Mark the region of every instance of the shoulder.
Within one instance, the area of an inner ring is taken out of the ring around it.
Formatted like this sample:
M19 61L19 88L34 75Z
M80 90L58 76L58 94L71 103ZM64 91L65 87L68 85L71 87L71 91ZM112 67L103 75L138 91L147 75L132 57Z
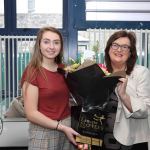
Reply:
M22 73L21 84L22 86L25 80L26 81L30 83L32 83L34 81L35 83L38 73L39 73L38 69L32 67L32 68L28 66L24 69L23 75Z
M37 75L39 72L39 70L35 68L27 66L24 71L22 76L24 76L22 77L26 76L24 77L29 76L29 78L33 78L33 77L37 76Z
M144 66L139 65L135 65L135 66L130 76L128 77L131 79L135 79L137 81L143 81L144 80L149 81L150 80L149 76L150 78L150 70Z
M150 70L144 66L139 65L135 65L135 66L132 73L131 74L141 75L147 73L145 74L149 74L150 72Z

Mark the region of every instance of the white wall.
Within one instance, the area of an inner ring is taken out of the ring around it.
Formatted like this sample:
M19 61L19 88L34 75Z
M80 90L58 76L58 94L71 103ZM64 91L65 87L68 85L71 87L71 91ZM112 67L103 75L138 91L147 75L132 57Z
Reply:
M27 120L23 118L14 118L10 119L4 119L3 122L3 130L1 135L0 136L0 147L27 147L28 143L28 126L29 122L25 121Z

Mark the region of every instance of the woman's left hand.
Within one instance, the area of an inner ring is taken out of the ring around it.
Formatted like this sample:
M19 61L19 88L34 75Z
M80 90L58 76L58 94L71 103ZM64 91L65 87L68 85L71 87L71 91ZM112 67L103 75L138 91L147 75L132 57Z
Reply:
M73 129L70 127L64 125L60 123L57 129L65 133L65 134L69 140L70 141L75 145L77 146L76 139L75 141L75 136L79 136L79 133L78 133Z

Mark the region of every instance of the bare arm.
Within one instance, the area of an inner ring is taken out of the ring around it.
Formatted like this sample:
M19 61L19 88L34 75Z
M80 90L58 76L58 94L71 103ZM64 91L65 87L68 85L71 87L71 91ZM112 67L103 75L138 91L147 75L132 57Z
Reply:
M53 120L42 114L42 113L38 111L38 97L39 93L38 91L38 87L35 86L31 84L30 83L26 89L26 86L27 82L24 82L22 90L23 90L24 105L27 118L30 121L41 126L52 129L56 129L57 125L59 126L58 127L57 129L65 133L68 138L72 143L76 145L76 143L74 139L74 135L78 135L78 133L71 128L66 126L62 124L60 124L58 125L58 121L54 120Z

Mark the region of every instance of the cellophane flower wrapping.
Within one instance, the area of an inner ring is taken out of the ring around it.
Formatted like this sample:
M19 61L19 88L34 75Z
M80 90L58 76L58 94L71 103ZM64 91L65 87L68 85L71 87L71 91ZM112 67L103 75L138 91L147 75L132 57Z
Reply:
M66 80L71 93L76 102L77 105L71 107L72 123L72 127L81 134L81 135L76 137L76 141L80 143L86 143L91 145L102 146L104 133L105 120L105 116L107 112L105 109L107 105L107 102L111 93L113 92L119 80L118 79L122 76L114 75L116 76L108 75L104 70L105 68L102 69L102 66L95 63L90 63L87 65L85 65L86 63L82 65L83 69L82 67L73 72L69 72L66 77Z

